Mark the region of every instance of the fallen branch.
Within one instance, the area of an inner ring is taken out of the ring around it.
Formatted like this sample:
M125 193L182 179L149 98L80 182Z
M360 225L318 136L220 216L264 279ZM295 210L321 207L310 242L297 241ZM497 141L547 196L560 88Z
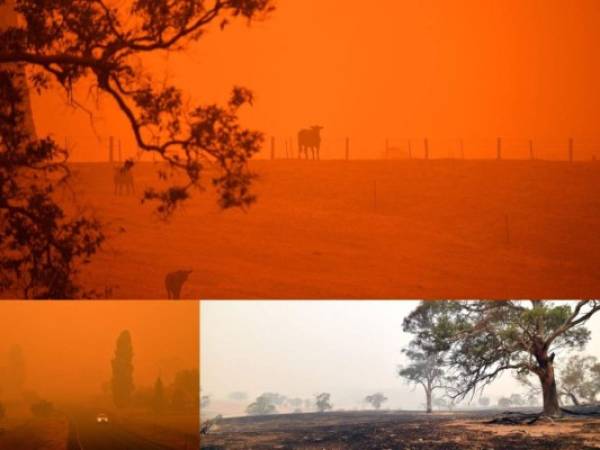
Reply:
M541 413L528 413L512 412L503 412L501 416L495 418L484 423L489 424L519 425L522 424L530 425L536 422L541 418L544 417Z

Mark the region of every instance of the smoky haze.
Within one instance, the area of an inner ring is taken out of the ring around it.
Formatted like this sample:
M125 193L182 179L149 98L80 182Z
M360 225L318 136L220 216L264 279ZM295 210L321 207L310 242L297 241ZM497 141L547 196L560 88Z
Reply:
M600 90L596 89L600 73L600 63L593 57L600 34L600 10L596 0L511 0L484 2L477 0L378 1L376 7L365 8L363 1L307 0L276 2L277 9L267 20L247 26L242 22L233 23L222 32L215 28L184 54L170 53L145 61L159 81L168 80L185 89L193 100L221 101L228 97L232 85L246 85L256 93L255 106L247 112L246 123L278 137L293 136L302 127L321 124L326 145L323 157L341 157L344 137L351 136L353 158L380 157L386 136L441 139L465 138L468 157L491 156L495 137L548 139L547 146L564 145L568 136L580 140L600 138L595 113L600 106ZM86 85L75 90L77 100L94 112L96 132L105 140L97 141L87 113L70 111L62 94L33 98L34 115L40 134L51 133L60 140L69 135L73 161L106 160L106 138L110 133L123 139L124 157L135 154L131 133L109 98L89 98Z
M314 398L315 393L330 392L334 408L357 409L369 407L362 401L366 395L382 391L389 399L383 408L422 409L424 400L422 389L409 387L396 374L398 365L408 363L401 351L412 337L402 331L402 322L405 316L418 305L416 301L231 301L201 302L201 386L204 394L211 397L210 411L227 415L243 415L245 406L263 392L275 392L291 398ZM498 398L516 392L525 393L525 389L508 373L501 376L487 388L484 395L490 397L494 406ZM595 316L586 325L593 335L583 352L600 358L600 316ZM246 392L249 400L231 401L231 392ZM565 361L567 355L559 353L556 360L558 364ZM477 396L472 404L477 406Z
M101 394L103 385L111 379L111 361L114 355L117 338L122 330L130 330L133 347L134 383L136 387L151 386L158 375L169 383L177 371L198 367L198 306L193 302L172 303L139 301L135 302L34 302L3 302L0 323L2 338L0 345L0 367L7 366L7 355L16 344L21 348L25 367L23 390L35 392L39 396L55 403L68 402L72 403L85 402ZM10 393L0 391L0 398Z

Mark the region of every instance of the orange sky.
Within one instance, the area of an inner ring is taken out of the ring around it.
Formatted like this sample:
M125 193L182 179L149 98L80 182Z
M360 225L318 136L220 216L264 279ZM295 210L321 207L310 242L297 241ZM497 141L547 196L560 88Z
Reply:
M276 10L268 20L248 27L243 23L210 33L185 54L172 55L152 64L155 74L168 74L170 79L185 87L195 101L210 101L224 98L233 84L241 84L253 89L258 99L254 108L244 115L247 123L279 137L294 135L299 128L317 123L324 126L325 157L341 156L344 136L352 137L354 157L377 157L382 153L385 137L428 137L440 140L462 136L467 139L504 137L544 138L555 143L572 136L589 146L599 138L597 115L600 104L600 62L594 57L600 37L600 3L596 0L385 0L375 2L328 0L279 0ZM105 158L104 143L94 143L86 114L70 115L60 103L46 97L34 100L39 130L54 132L60 139L67 133L75 143L74 159ZM126 154L134 152L126 129L107 101L95 120L99 135L121 135ZM472 148L470 155L477 156L478 148Z
M197 302L120 301L42 302L6 301L1 304L0 325L2 340L0 347L0 366L5 365L6 355L12 345L17 344L22 347L27 371L26 388L53 399L73 394L87 396L100 394L102 385L111 378L111 362L117 338L121 330L128 329L131 333L134 352L134 381L137 386L149 386L160 373L166 383L172 381L175 371L198 367L199 342L198 327L199 315Z

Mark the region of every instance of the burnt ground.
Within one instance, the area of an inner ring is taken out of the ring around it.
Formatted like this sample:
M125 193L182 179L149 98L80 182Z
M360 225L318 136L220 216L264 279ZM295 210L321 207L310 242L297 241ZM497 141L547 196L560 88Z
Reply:
M201 450L269 449L336 450L349 449L376 450L460 450L467 449L490 450L523 450L538 449L577 450L600 449L600 417L568 417L555 421L540 421L532 425L494 425L486 423L499 411L440 413L429 415L419 412L400 411L396 412L343 412L295 414L283 414L270 416L226 418L201 439Z

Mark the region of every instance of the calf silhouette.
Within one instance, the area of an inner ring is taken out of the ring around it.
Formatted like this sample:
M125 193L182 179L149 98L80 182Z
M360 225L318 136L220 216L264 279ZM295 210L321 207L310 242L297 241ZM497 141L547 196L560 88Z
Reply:
M130 160L126 160L123 166L115 170L114 179L115 195L127 195L131 193L135 192L134 185L134 180L132 170L134 162Z
M182 287L192 270L182 270L168 273L165 278L165 286L167 291L168 299L179 299L180 297Z

